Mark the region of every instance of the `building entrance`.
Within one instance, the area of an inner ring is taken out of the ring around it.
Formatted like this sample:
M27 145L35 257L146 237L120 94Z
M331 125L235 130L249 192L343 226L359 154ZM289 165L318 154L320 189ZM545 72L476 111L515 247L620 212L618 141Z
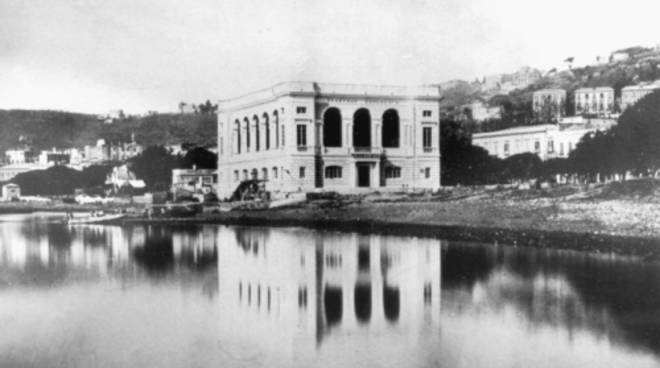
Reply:
M371 168L369 164L357 164L357 186L360 187L370 187Z

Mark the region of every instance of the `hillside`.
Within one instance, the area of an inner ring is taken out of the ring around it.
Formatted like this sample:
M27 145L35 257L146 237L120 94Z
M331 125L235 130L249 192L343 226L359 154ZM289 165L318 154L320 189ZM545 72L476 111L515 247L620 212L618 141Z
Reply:
M101 138L111 141L128 141L133 133L137 142L146 146L153 145L187 143L203 146L215 145L217 128L215 115L189 114L157 114L144 117L131 117L109 124L105 124L94 115L59 111L25 110L0 110L0 150L6 150L17 146L21 137L32 144L37 149L80 147L89 144L95 144L96 140Z
M447 109L464 105L477 100L487 101L492 106L504 106L510 115L524 115L528 120L531 107L532 93L537 90L545 88L561 88L566 90L568 94L568 115L572 114L572 93L577 89L583 87L609 86L614 88L616 98L620 97L621 89L626 86L660 79L660 50L642 47L629 47L629 48L613 51L609 60L580 67L570 67L560 71L552 70L545 73L541 78L526 86L506 93L490 88L484 83L477 81L472 82L456 81L447 84L442 90L444 97L443 106ZM623 59L613 58L617 54L627 54L627 58ZM530 123L515 118L517 124Z

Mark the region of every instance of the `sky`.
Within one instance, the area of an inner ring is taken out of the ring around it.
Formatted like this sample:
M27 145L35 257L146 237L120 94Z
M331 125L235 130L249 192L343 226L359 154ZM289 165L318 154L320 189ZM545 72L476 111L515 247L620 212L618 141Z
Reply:
M432 84L454 79L472 80L487 75L514 71L523 66L531 66L545 70L565 67L563 60L570 56L575 58L575 65L584 65L617 49L638 45L650 47L660 44L660 23L656 19L660 5L654 1L534 0L332 0L262 0L0 0L0 109L18 108L63 110L96 113L119 109L135 115L149 111L176 111L180 101L197 103L230 98L288 80L308 80L321 82L411 85Z

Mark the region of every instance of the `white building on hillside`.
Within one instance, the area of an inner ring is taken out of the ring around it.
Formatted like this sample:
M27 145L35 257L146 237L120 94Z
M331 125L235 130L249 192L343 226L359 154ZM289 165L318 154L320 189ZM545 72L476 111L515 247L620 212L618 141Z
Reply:
M627 86L622 89L621 100L621 109L622 111L635 104L641 99L647 95L659 89L660 89L660 83L655 82L653 83L644 83L632 86Z
M595 88L579 88L574 92L575 100L575 114L586 114L607 115L614 112L614 89L610 87L597 87Z
M324 190L351 190L357 188L386 189L419 188L437 189L440 185L439 120L439 89L432 87L413 88L394 86L338 84L326 84L310 82L287 82L240 97L220 102L218 117L218 194L221 198L229 196L241 181L249 179L267 179L267 189L272 192L282 192Z

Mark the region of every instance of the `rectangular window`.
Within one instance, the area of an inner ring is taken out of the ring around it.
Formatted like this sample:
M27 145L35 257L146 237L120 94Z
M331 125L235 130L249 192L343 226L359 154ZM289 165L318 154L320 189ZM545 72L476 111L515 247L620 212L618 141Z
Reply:
M238 170L234 170L234 181L238 181L239 179L239 172Z
M422 114L424 118L425 117L431 117L432 115L432 111L430 110L423 110Z
M304 178L305 176L305 167L299 167L299 176L300 178Z
M534 146L534 150L536 153L540 153L541 149L540 141L535 141Z
M508 156L509 154L509 142L505 142L503 146L503 152L504 156Z
M304 106L297 106L296 111L299 114L305 114L306 112L306 107Z
M427 151L431 149L432 145L432 128L430 127L424 127L423 130L423 147L425 151Z
M342 176L342 167L338 166L329 166L325 168L325 178L332 179L341 178Z
M307 146L306 137L306 125L299 124L301 125L297 125L297 146L300 147L305 147Z
M281 146L284 147L285 145L285 126L282 125L281 128Z
M385 169L385 176L387 179L400 178L401 176L401 169L400 167L392 166L387 166Z
M562 156L564 155L564 144L565 143L561 142L559 148L559 155Z
M268 172L267 168L262 168L262 179L267 180L268 178Z
M272 170L272 175L274 179L277 179L278 177L278 171L277 167L273 167Z
M426 167L424 171L425 178L430 178L431 174L431 169L430 167Z
M550 154L554 153L554 142L551 140L549 140L548 143L548 153Z

